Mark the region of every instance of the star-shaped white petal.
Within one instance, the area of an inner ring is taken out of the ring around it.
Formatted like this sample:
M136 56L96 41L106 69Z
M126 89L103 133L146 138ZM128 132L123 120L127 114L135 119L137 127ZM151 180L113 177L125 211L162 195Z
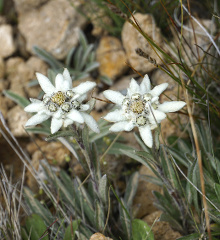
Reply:
M43 101L36 99L31 99L31 104L27 106L24 110L28 112L37 112L37 114L31 117L27 122L25 126L34 126L43 122L51 117L51 133L57 132L62 126L66 127L71 124L75 122L82 124L86 123L93 131L97 132L99 131L97 123L95 121L89 114L85 113L90 108L90 104L81 104L86 99L88 91L95 87L96 83L87 81L87 82L81 84L74 88L72 88L72 80L68 70L64 68L63 74L59 73L55 78L55 86L51 83L49 79L43 75L39 73L36 74L40 85L42 89L45 93Z
M123 95L119 92L118 92L111 90L107 90L103 92L103 94L107 99L116 104L121 105L125 97L124 95Z
M46 114L37 114L33 116L26 122L25 127L34 126L43 122L47 120L47 118L48 120L50 116L49 116Z
M140 135L145 144L150 148L153 146L153 139L152 135L151 130L155 129L162 120L166 118L166 114L164 113L179 111L186 103L181 101L165 102L162 104L159 103L159 96L168 86L167 82L156 86L151 90L150 81L148 75L146 75L139 87L138 83L133 79L131 80L129 88L127 90L127 94L128 95L124 96L120 93L115 91L109 90L104 91L104 95L107 99L116 104L119 109L116 110L107 114L104 118L106 120L114 123L109 130L114 132L127 131L131 131L135 126L139 128Z
M183 108L186 104L185 102L181 101L173 101L169 102L165 102L161 104L158 106L158 110L162 111L166 113L170 112L174 112L178 111Z
M36 73L37 78L40 85L42 89L45 93L50 95L51 94L52 94L57 91L56 89L47 77L40 73Z
M139 129L140 135L145 144L150 148L152 148L153 144L153 139L150 127L149 125L145 125L147 126L139 127Z

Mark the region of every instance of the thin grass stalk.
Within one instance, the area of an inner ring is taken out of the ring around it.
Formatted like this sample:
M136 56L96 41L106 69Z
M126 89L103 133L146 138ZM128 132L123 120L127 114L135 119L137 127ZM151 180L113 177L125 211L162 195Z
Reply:
M190 18L189 17L190 21L192 27L194 39L196 44L196 48L198 56L198 60L200 61L200 56L198 47L197 42L197 38L195 32L194 26L192 21L191 14L190 5L189 0L187 0L187 3L190 15L189 14Z
M208 37L212 43L216 50L219 55L220 55L220 51L218 47L214 41L212 37L202 25L194 16L192 16L184 5L183 3L182 6L188 15L191 16L191 17L200 27L205 33ZM181 2L183 1L181 0L180 0Z
M39 178L37 174L38 174L36 170L31 163L31 161L19 144L16 139L7 126L1 111L0 112L0 119L4 127L15 143L18 148L18 149L14 146L12 142L7 136L4 132L0 126L0 132L12 148L23 163L31 173L38 183L44 190L48 197L53 200L53 204L57 206L57 207L63 215L68 223L70 223L68 217L64 211L61 207L52 193L45 183ZM20 152L18 150L19 148Z
M180 73L180 78L182 82L183 90L184 88L184 93L187 105L187 108L191 125L192 131L196 149L197 156L199 168L200 176L201 188L202 192L202 196L204 208L205 213L206 225L209 237L210 240L212 240L210 225L210 222L208 212L208 208L206 199L205 194L205 187L203 169L202 162L201 151L199 145L198 137L196 132L195 125L190 104L188 93L185 87L184 81L183 80L181 75Z
M19 203L17 211L17 221L19 221L19 218L18 220L19 216L20 210L22 198L23 188L24 184L25 174L26 169L25 166L23 168L22 179L20 193L19 199Z

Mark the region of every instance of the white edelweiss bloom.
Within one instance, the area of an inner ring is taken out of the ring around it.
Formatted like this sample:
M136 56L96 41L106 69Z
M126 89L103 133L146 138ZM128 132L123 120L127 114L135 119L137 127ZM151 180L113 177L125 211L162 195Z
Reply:
M151 130L155 129L162 120L166 118L166 113L170 112L174 112L179 110L184 107L186 103L182 101L177 101L165 102L161 104L159 102L159 97L162 92L165 91L169 84L165 83L161 84L151 89L151 84L148 75L146 75L140 85L133 79L131 79L130 85L127 91L127 95L125 96L118 92L111 90L107 90L103 92L104 96L109 100L114 103L115 103L118 109L114 111L107 114L104 118L106 120L115 123L110 127L110 131L114 132L125 131L131 131L135 127L139 128L140 135L142 139L147 146L151 148L153 145L153 139L152 135Z
M26 123L25 127L34 126L43 122L51 117L51 132L52 134L58 131L62 126L66 127L71 124L75 122L81 124L86 123L93 131L98 133L99 129L97 124L95 120L88 114L86 112L89 108L88 104L81 103L86 99L88 91L89 91L95 87L96 83L88 81L80 84L76 87L72 89L72 80L68 70L65 68L63 74L58 74L55 79L55 87L47 77L39 73L36 73L37 78L40 85L45 94L42 101L35 99L30 99L32 103L23 109L27 112L37 112L37 114L31 117Z

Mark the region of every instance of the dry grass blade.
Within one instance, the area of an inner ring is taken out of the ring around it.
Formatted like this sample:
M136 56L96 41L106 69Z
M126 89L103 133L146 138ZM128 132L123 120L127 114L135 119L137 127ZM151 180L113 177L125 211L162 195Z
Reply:
M3 231L3 234L12 239L21 239L20 235L20 231L21 229L19 215L20 207L22 204L21 200L22 199L17 196L18 189L17 188L18 184L13 185L11 181L12 180L9 180L3 167L0 171L1 178L0 179L0 189L3 196L3 203L0 203L0 210L1 208L0 215L0 225ZM0 237L4 237L1 234L0 232ZM24 209L26 208L23 205ZM17 210L17 206L19 206L18 208Z
M205 213L206 225L209 237L210 240L212 239L210 227L210 223L209 219L207 201L206 202L205 191L205 186L203 170L201 153L199 145L198 137L196 132L194 118L193 120L192 110L190 104L188 93L186 88L185 87L184 82L180 74L181 82L182 80L182 85L184 90L184 94L186 99L187 107L190 121L194 139L195 144L199 168L201 185L202 195L203 202Z
M59 210L63 215L68 223L70 223L70 221L68 217L58 202L56 198L44 182L39 176L37 171L36 170L33 166L30 159L27 155L23 150L16 139L11 132L7 126L4 118L1 112L0 110L0 120L7 133L8 133L11 138L10 140L1 127L0 128L0 132L8 143L12 148L25 166L31 173L38 183L42 188L50 199L51 199L53 203Z

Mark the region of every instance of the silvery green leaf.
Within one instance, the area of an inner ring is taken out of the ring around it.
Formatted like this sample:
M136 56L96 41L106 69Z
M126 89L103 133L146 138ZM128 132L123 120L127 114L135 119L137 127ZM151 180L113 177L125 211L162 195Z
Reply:
M178 182L176 174L174 168L174 164L173 166L172 161L168 156L166 150L164 146L162 146L161 156L161 160L164 156L164 158L167 171L167 173L166 177L170 179L170 181L175 189L179 189L180 185L179 187L179 182ZM163 157L162 156L163 154Z
M107 181L107 175L105 175L107 174L103 175L99 181L99 193L100 199L104 202L102 203L107 204L108 197L107 199L108 192Z
M37 134L41 134L48 135L50 134L50 129L48 128L36 127L32 127L34 128L28 128L26 129L29 133L30 132Z
M128 208L127 207L124 201L123 200L122 198L121 201L124 207L123 208L121 204L119 207L120 219L120 221L122 225L123 231L126 237L125 239L130 240L132 235L132 231L131 220L128 216L127 213L128 212L124 210Z
M194 233L183 237L181 237L176 240L195 240L202 239L203 238L203 234L198 233Z
M173 148L174 149L169 148L169 152L175 160L176 160L184 166L187 167L192 163L190 161L186 161L189 159L186 159L186 158L183 153L182 153L178 151Z
M100 133L96 134L98 133L91 133L90 140L90 142L94 142L99 139L104 137L105 136L106 136L110 133L109 128L109 126L105 126L105 127L100 128Z
M82 132L82 136L83 142L85 149L86 150L88 154L90 154L90 150L89 137L89 127L88 129L87 125L84 125L83 131ZM87 163L88 165L90 164L88 163Z
M28 232L26 231L25 227L21 227L21 236L22 240L29 240Z
M59 131L55 133L48 136L45 140L48 141L54 140L60 137L76 137L76 135L73 131L69 130L65 130L67 131Z
M52 181L53 185L56 186L57 191L60 191L61 195L61 198L65 199L65 201L72 205L77 212L78 210L75 205L75 202L73 201L74 197L74 193L73 191L69 191L68 187L70 187L69 185L67 186L61 182L59 178L54 173L50 166L46 165L48 164L43 164L44 169L46 174L47 174L49 182L50 181ZM71 183L72 187L74 186Z
M149 162L153 164L154 162L155 164L154 156L153 158L152 154L144 151L137 151L137 155L145 159Z
M148 147L145 145L143 141L140 137L141 136L138 136L135 132L134 134L135 138L138 143L145 152L149 153L150 152Z
M80 69L80 65L81 59L83 52L83 47L81 46L79 46L76 51L75 55L74 56L74 69L78 71L80 71L83 69Z
M96 57L95 51L91 52L91 53L88 58L89 58L88 61L88 63L91 63L95 61Z
M198 195L197 191L193 185L189 182L187 180L186 189L186 195L188 199L190 205L193 201L195 207L198 212L200 212L198 202ZM198 187L198 166L197 159L194 159L193 163L191 165L188 169L188 174L187 176L190 181L197 187Z
M159 150L158 149L160 148L160 142L159 138L160 132L160 128L159 127L155 129L154 136L155 149Z
M85 51L88 45L88 42L85 35L82 31L79 31L79 39L80 45L82 45L84 51Z
M102 207L98 200L96 200L95 203L96 209L95 207L95 212L96 228L101 232L102 232L104 228L105 224L105 219L104 215L103 206Z
M162 195L161 193L154 191L153 192L153 193L157 200L155 203L155 206L164 212L172 216L175 216L175 218L179 218L180 214L176 206L176 205L173 204L173 201L166 189L164 187L164 194ZM171 205L172 207L172 208L170 207Z
M37 79L33 79L35 80L31 80L28 84L28 87L33 87L39 85L39 83Z
M25 227L27 231L29 236L30 236L30 239L34 240L38 240L42 237L43 233L47 230L47 226L45 224L43 220L39 215L35 214L34 214L30 216L29 216L26 221L25 223ZM50 240L49 239L48 235L45 234L43 239L48 240Z
M117 154L121 155L121 151L124 150L124 151L129 150L133 149L132 148L132 147L122 143L116 142L115 142L110 149L109 148L108 154L112 154L117 155Z
M44 219L47 225L50 225L53 221L53 217L50 211L39 202L38 199L35 198L33 192L27 188L24 188L24 194L26 202L28 206L32 212L32 213L36 213Z
M93 63L89 63L86 67L84 71L85 72L90 72L98 68L100 64L97 62L91 62Z
M135 160L141 163L145 166L151 169L155 174L155 175L159 175L158 174L155 170L151 163L145 159L141 158L143 157L138 156L138 151L134 150L130 150L124 151L126 150L121 150L122 153L129 157L130 157Z
M145 222L139 219L135 219L133 220L132 221L132 239L135 240L154 240L154 236L150 226Z
M217 158L211 155L213 154L210 153L206 153L207 157L210 162L212 166L213 170L215 170L216 174L220 177L220 160Z
M78 239L83 240L87 240L91 237L92 233L88 228L89 227L82 225L84 224L80 224L79 226L79 230L75 232L77 233L76 234L78 238Z
M140 173L136 172L132 174L126 187L125 195L124 199L126 203L129 209L132 205L134 196L135 196L137 190L139 178L139 174Z
M81 72L79 73L75 76L74 80L79 80L84 79L89 77L89 74L85 72Z
M175 229L179 231L183 231L183 229L180 223L174 218L167 214L163 213L162 213L160 217L160 221L164 221L169 222L171 226Z
M52 84L55 86L55 79L57 75L57 74L60 72L55 70L49 69L47 71L47 75Z
M4 95L6 96L15 102L19 105L24 108L25 107L30 104L30 101L23 97L9 90L5 90L4 92L3 90Z
M63 66L63 64L58 61L49 53L43 49L37 46L34 46L33 49L34 53L49 64L52 68L57 69L62 68Z
M192 156L191 153L186 152L185 155L185 156L190 163L192 164L194 162L195 158L195 157Z
M67 171L65 171L61 169L60 174L59 173L62 182L67 189L71 196L72 195L73 197L74 193L73 188L73 183L71 178L70 177L66 172Z
M82 70L83 69L85 65L88 60L88 57L92 50L93 50L94 46L93 44L89 44L82 57L79 68L80 69Z
M71 48L67 55L67 56L65 60L65 64L69 69L71 64L71 63L74 53L76 49L74 46L73 48Z
M182 152L185 153L190 153L191 151L191 150L187 144L185 143L186 142L181 139L179 139L177 143L178 143L178 148L181 149Z
M80 185L80 189L79 190L82 195L83 199L84 197L84 202L86 202L86 203L90 208L90 209L94 210L93 202L92 199L88 193L86 188L85 188L83 184L81 184L81 182L79 178L77 178L78 184Z
M75 178L77 179L74 179L74 185L73 189L75 193L74 196L75 196L74 199L78 207L78 211L80 211L82 218L87 218L87 219L93 226L95 218L95 213L94 209L90 207L90 206L87 202L85 198L84 198L80 187L80 183L79 178Z
M76 220L74 221L66 228L63 240L68 240L75 239L75 235L80 223L81 222Z
M216 183L214 185L215 192L218 198L218 199L220 203L220 184Z
M94 168L95 176L98 182L100 180L101 176L100 161L99 155L98 152L97 146L95 142L91 143L91 157L93 160L93 164Z
M100 79L102 82L109 86L112 86L113 84L113 83L112 79L106 76L101 76Z
M158 177L154 177L151 175L140 175L140 178L148 182L152 183L161 187L163 187L163 182Z
M209 124L207 123L203 124L202 124L201 128L204 133L203 135L205 136L206 144L208 151L209 152L211 153L213 149L213 144L212 144L213 142L210 127L209 129Z

